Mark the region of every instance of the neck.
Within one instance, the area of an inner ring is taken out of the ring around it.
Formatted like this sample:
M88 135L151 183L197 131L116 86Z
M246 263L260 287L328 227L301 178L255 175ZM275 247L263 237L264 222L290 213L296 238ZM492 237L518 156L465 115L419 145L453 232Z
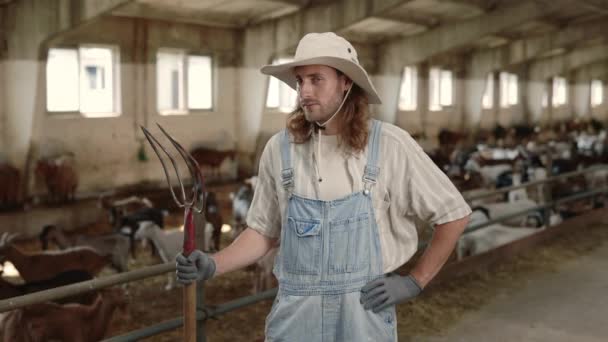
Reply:
M335 135L339 134L339 128L337 123L335 120L331 120L324 128L325 129L319 129L320 134L327 135Z

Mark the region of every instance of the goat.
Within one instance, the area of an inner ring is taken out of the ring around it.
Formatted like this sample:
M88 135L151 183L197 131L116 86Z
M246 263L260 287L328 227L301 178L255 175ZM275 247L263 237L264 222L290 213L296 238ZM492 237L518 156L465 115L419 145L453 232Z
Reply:
M146 239L150 240L158 252L160 258L164 263L173 261L175 257L182 249L184 232L180 230L168 230L166 231L162 230L156 225L152 223L146 223L141 225L141 226L135 235L135 239L140 240ZM165 289L170 291L174 286L174 274L168 274L168 283Z
M164 228L164 217L168 215L168 211L155 208L144 208L120 218L117 227L119 227L118 233L128 236L130 243L130 248L132 256L135 257L135 235L141 224L145 222L151 222L161 228Z
M29 254L24 252L12 245L10 238L6 232L0 239L0 255L11 262L19 272L25 282L30 282L41 281L52 278L63 272L73 270L79 270L84 271L92 275L97 275L110 261L111 257L101 255L93 249L89 247L76 247L60 251L52 251L38 252Z
M25 342L57 340L69 342L99 341L105 336L114 311L118 309L125 312L127 302L124 291L120 288L102 289L92 305L72 304L61 305L52 303L42 303L32 305L5 313L0 321L3 341Z
M132 196L116 200L112 200L108 196L103 195L99 197L99 207L109 211L109 222L112 227L117 228L121 218L124 216L145 208L153 208L154 204L146 197Z
M53 225L46 225L39 237L43 250L47 250L49 241L53 242L62 250L72 247L81 246L85 246L93 248L102 255L111 255L111 265L117 272L124 272L128 270L129 247L130 248L129 238L118 234L109 234L97 236L77 236L71 239L64 234L63 230Z
M221 230L223 223L223 219L221 215L219 205L216 196L214 192L208 192L205 198L205 217L208 223L210 223L213 228L212 233L212 237L209 239L204 240L209 242L209 250L214 250L216 251L220 249Z
M78 271L67 271L59 274L52 278L43 281L24 283L26 284L16 285L9 282L0 277L0 300L10 298L53 288L89 280L93 278L88 272L76 270ZM55 303L64 303L75 302L83 304L90 304L92 300L90 293L71 296L56 300Z
M526 198L521 198L521 199L511 202L487 203L477 206L476 209L483 209L487 213L489 218L493 219L513 214L517 212L536 207L538 204L533 200ZM504 224L513 227L526 226L530 224L530 221L536 221L535 226L538 227L542 226L544 223L541 215L542 211L540 210L537 212L533 212L526 215L513 218L503 221Z
M198 147L189 152L192 156L197 162L200 167L207 166L211 168L212 172L219 172L219 168L225 159L229 158L234 161L236 155L236 151L232 150L222 151L218 151L213 149L202 147Z
M0 210L13 208L19 205L20 199L20 174L19 170L12 166L8 164L0 163Z
M519 227L515 228L506 226L499 224L493 224L475 231L463 234L458 240L456 249L457 259L460 260L466 257L482 253L535 233L545 228L537 228ZM469 226L477 225L489 221L487 209L474 209L470 219Z
M35 173L43 179L47 187L50 201L55 203L59 203L75 200L75 192L78 185L78 176L72 164L64 157L53 159L42 159L37 162Z
M246 227L246 220L249 209L253 198L254 190L254 185L257 181L256 179L252 179L247 181L237 190L236 194L231 193L230 198L232 199L233 213L233 221L232 238L235 239Z

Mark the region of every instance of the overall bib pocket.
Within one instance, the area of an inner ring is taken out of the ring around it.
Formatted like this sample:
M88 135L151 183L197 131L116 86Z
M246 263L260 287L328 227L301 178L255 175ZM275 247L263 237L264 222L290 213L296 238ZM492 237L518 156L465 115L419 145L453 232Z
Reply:
M370 251L371 235L369 234L370 222L368 212L351 218L335 221L330 223L330 230L329 269L329 273L336 274L357 272L362 271L368 268L370 263Z
M299 274L318 275L320 267L321 243L321 221L317 219L305 219L288 217L287 228L285 236L285 245L282 251L285 268L287 272L294 274Z

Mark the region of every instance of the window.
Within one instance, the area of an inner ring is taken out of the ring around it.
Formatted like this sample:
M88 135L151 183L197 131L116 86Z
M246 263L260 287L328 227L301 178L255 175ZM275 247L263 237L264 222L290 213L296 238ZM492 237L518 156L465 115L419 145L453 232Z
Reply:
M482 108L485 109L489 109L493 108L494 96L494 75L491 73L487 76L485 84L485 88L482 99Z
M78 51L74 49L50 49L48 55L46 70L47 110L50 112L56 112L79 111L80 107L79 102Z
M591 83L591 105L592 107L596 107L602 105L603 101L603 85L602 81L598 80L592 80Z
M553 107L558 107L567 104L567 86L566 79L562 77L553 77L553 94L552 103Z
M442 70L441 72L440 89L441 87L440 96L440 102L441 106L451 106L453 103L453 97L452 76L452 72L450 71Z
M77 49L49 49L46 71L47 101L47 111L52 112L78 111L87 117L99 117L116 116L120 111L120 89L118 73L118 53L116 48L104 46L82 46Z
M430 93L429 100L429 109L432 111L439 111L445 106L449 106L453 105L453 95L452 72L447 70L443 70L439 68L431 68L429 74L429 89Z
M268 88L266 106L268 108L275 108L282 112L287 113L291 112L295 106L297 98L297 92L283 82L274 77L270 77ZM286 58L280 58L273 61L273 64L282 64L292 62L294 59Z
M517 75L506 72L501 72L499 77L500 83L500 104L502 108L508 108L518 104L518 79Z
M161 115L187 114L191 110L208 110L212 109L212 59L208 56L187 55L185 51L181 50L167 49L160 49L157 53L157 109Z
M417 106L417 68L410 66L404 68L403 76L401 86L399 104L399 110L410 111L416 110Z
M207 56L189 56L187 65L188 67L188 109L200 109L207 110L212 109L212 68L211 57Z
M185 52L179 51L159 50L157 53L157 108L159 112L164 115L181 113L183 114L187 112L184 103L184 66Z

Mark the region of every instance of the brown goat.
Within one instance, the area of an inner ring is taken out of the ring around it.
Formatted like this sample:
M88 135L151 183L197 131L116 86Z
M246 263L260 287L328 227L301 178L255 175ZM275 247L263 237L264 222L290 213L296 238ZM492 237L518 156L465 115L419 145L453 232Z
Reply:
M19 204L20 200L20 174L19 170L12 166L8 164L0 164L0 210L7 209L15 208Z
M19 272L25 282L30 282L41 281L52 278L63 272L73 270L81 270L93 275L97 275L111 260L111 255L102 256L90 247L77 247L59 251L51 251L39 252L28 254L13 246L9 239L5 233L0 240L0 255L4 259L9 260Z
M36 174L43 179L47 187L50 201L54 203L62 203L74 200L75 196L75 192L78 185L78 176L73 166L64 158L58 158L56 159L42 159L37 162L36 169Z
M109 255L113 258L111 266L118 272L124 272L128 270L128 263L130 243L128 237L114 233L102 235L95 235L91 236L87 235L67 236L63 230L53 225L46 225L39 237L42 244L42 249L46 251L50 242L54 242L59 248L63 250L74 247L90 247L102 255Z
M113 314L116 309L125 310L127 302L123 290L119 288L103 289L92 305L72 304L61 305L52 303L44 303L36 304L12 311L4 314L0 321L0 326L2 333L3 341L30 342L57 340L68 342L98 341L104 338Z
M58 287L85 281L92 279L92 276L86 272L82 271L68 271L61 273L55 277L44 281L27 283L19 285L16 285L9 282L0 277L0 300L2 300L14 297ZM72 302L84 304L91 304L95 298L93 297L94 293L90 293L78 294L53 301L59 303L68 303Z
M200 167L207 166L211 169L213 173L218 171L220 166L227 157L234 160L236 155L236 151L232 150L223 151L219 151L212 149L203 147L199 147L194 149L190 152L192 156L198 163Z

